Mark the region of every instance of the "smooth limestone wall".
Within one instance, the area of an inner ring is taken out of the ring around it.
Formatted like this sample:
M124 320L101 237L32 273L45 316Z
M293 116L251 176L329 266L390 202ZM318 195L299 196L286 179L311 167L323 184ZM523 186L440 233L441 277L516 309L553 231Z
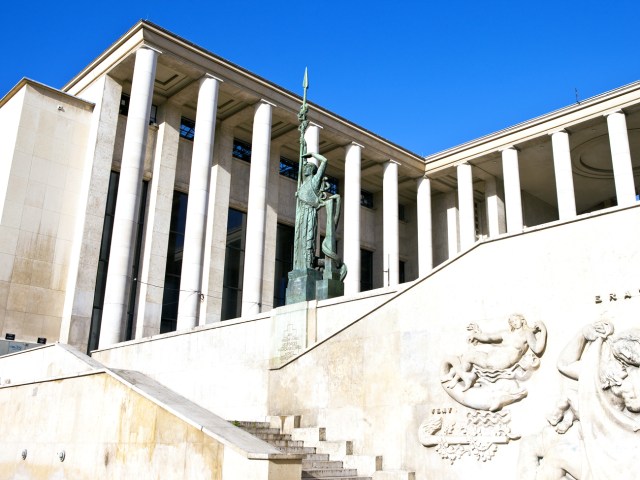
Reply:
M558 223L522 234L483 243L449 263L352 325L270 375L269 413L273 415L302 414L302 426L326 426L327 439L354 439L354 453L382 455L384 468L416 471L416 478L477 479L514 479L521 441L513 440L508 445L498 445L494 459L480 461L468 454L452 462L441 458L435 448L426 448L418 440L418 428L423 421L440 415L455 420L458 426L464 426L469 409L448 396L440 382L442 362L449 356L462 354L467 348L467 324L476 323L486 332L507 329L507 317L514 312L523 313L530 326L541 320L548 327L548 341L539 368L527 382L528 397L503 409L511 414L511 433L524 436L536 433L546 425L545 418L561 395L561 380L556 364L561 351L582 327L600 319L603 314L614 322L618 330L640 325L640 281L637 274L640 268L640 206L621 210L611 210L563 224ZM602 302L596 303L596 295L601 296ZM617 300L608 300L615 293Z
M228 420L262 420L267 416L268 378L271 326L269 313L250 320L228 321L197 328L186 333L171 333L136 341L122 343L107 349L92 352L92 357L111 368L121 368L139 371L216 414Z
M141 372L194 402L229 420L263 420L269 415L268 406L269 365L274 351L278 346L273 344L273 329L271 311L245 320L232 320L211 324L186 332L174 332L135 341L125 342L109 348L92 352L92 357L111 368L129 369ZM326 338L389 298L403 287L399 287L363 293L359 297L340 301L335 299L321 302L315 307L315 326L309 321L318 340Z
M196 405L139 373L125 370L108 370L100 363L65 344L54 344L0 357L0 371L3 380L0 392L0 470L3 479L154 478L273 480L297 480L301 474L300 455L284 455L274 447Z
M3 422L2 447L0 451L0 470L6 479L39 478L92 478L111 479L134 478L166 478L170 474L178 478L203 479L221 479L224 448L221 444L194 427L181 421L171 414L117 381L105 372L71 378L0 388L0 408L3 417L12 416L12 422ZM64 461L60 461L60 452L64 452ZM26 459L22 459L22 451L26 451Z
M9 177L0 226L0 320L1 334L15 333L16 340L34 342L40 337L45 337L49 343L58 340L63 312L68 272L77 216L86 203L80 196L83 176L86 168L85 157L93 105L66 95L34 82L26 82L17 98L22 98L19 115L15 115L14 121L20 121L14 144L9 145L13 155L2 159L4 168L10 166Z

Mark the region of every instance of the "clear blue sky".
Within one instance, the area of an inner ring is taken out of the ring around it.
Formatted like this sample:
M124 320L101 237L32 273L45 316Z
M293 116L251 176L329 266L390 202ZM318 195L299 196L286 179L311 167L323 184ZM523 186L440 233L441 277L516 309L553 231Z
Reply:
M640 18L640 0L578 1L549 0L489 1L311 1L157 1L151 2L114 0L107 2L5 2L0 32L0 98L24 76L59 88L143 17L290 90L301 93L302 74L307 64L310 72L310 100L422 156L451 147L574 103L576 87L581 100L640 79L638 22Z

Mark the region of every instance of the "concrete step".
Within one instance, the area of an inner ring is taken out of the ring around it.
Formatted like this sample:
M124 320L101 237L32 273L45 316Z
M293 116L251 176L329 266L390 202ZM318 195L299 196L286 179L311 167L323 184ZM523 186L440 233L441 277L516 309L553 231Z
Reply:
M314 454L317 452L316 451L315 447L278 447L283 453L302 454Z
M291 431L292 439L304 441L308 446L316 446L319 441L326 441L326 429L319 427L311 427L309 428L296 428Z
M353 455L353 441L320 441L316 446L317 453L324 453L329 454L332 458L336 459L343 460L346 455Z
M361 475L371 475L375 472L382 470L382 456L364 455L347 455L342 459L344 468L349 468L356 469Z
M278 434L270 433L255 433L249 430L245 430L249 433L261 439L270 443L273 441L291 441L291 435L287 434L283 434L277 433Z
M275 428L248 428L240 427L254 435L280 435L282 434L279 429Z
M302 441L288 440L271 440L273 441L269 441L269 443L279 448L286 447L304 447L305 445L306 444Z
M269 422L247 421L241 421L233 420L229 422L238 427L246 430L249 429L267 429L271 428Z
M302 459L302 470L325 469L338 469L343 468L343 462L340 461L322 460Z
M307 454L305 458L306 460L321 461L327 461L331 460L329 454L323 454L316 453L312 454Z
M302 478L334 478L353 477L358 475L358 472L354 469L345 469L340 468L336 469L303 469L302 474Z
M372 476L372 480L415 480L415 472L401 471L376 471Z

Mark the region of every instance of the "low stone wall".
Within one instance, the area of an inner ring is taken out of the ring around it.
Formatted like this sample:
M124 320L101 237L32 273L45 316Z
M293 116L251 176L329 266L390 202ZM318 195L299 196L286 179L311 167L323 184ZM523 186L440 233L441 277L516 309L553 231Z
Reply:
M354 453L383 455L385 469L415 470L416 478L477 479L526 478L518 473L518 458L523 447L531 459L563 457L562 453L591 451L578 439L579 424L569 421L579 414L577 404L567 399L566 388L577 390L583 379L558 370L558 364L582 365L582 353L615 343L615 335L595 341L584 340L583 351L575 343L591 334L595 322L605 319L619 332L640 327L640 279L640 207L604 211L567 223L559 222L515 235L484 242L439 269L336 335L314 347L279 370L271 371L269 409L272 415L302 414L302 426L326 426L327 439L354 439ZM626 406L633 405L633 393L618 390L640 388L618 375L619 388L594 388L610 396L612 405L633 421L639 420ZM640 444L636 437L630 442L602 434L622 458L634 458ZM624 364L630 380L636 379L635 359ZM524 315L527 325L516 319L507 323L513 312ZM556 412L556 426L546 419L550 412ZM484 362L489 369L476 374L476 366ZM485 377L496 372L495 385ZM584 473L592 467L577 462ZM587 376L599 373L592 367Z
M90 371L73 376L0 387L1 428L0 445L0 470L4 479L69 479L90 478L111 479L134 478L242 479L253 480L299 480L301 472L300 455L287 455L171 391L138 372L95 369L97 362L87 358ZM26 351L22 358L25 365L42 357ZM58 348L49 349L49 354L57 350L65 355L65 349ZM72 357L74 352L66 352L66 356Z

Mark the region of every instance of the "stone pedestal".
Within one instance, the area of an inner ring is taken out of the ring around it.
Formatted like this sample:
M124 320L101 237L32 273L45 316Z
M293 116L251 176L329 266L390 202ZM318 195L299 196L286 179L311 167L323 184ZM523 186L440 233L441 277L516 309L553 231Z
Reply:
M287 305L272 311L272 329L270 357L270 367L279 367L300 353L310 345L316 343L316 302L302 302L291 305Z
M289 273L289 280L286 292L286 303L288 305L300 302L312 300L316 298L316 283L320 280L322 280L322 275L319 271L312 269L308 269L304 270L294 270Z
M318 301L321 300L338 297L344 295L344 283L339 279L339 274L335 274L333 278L324 278L316 282L316 298Z

